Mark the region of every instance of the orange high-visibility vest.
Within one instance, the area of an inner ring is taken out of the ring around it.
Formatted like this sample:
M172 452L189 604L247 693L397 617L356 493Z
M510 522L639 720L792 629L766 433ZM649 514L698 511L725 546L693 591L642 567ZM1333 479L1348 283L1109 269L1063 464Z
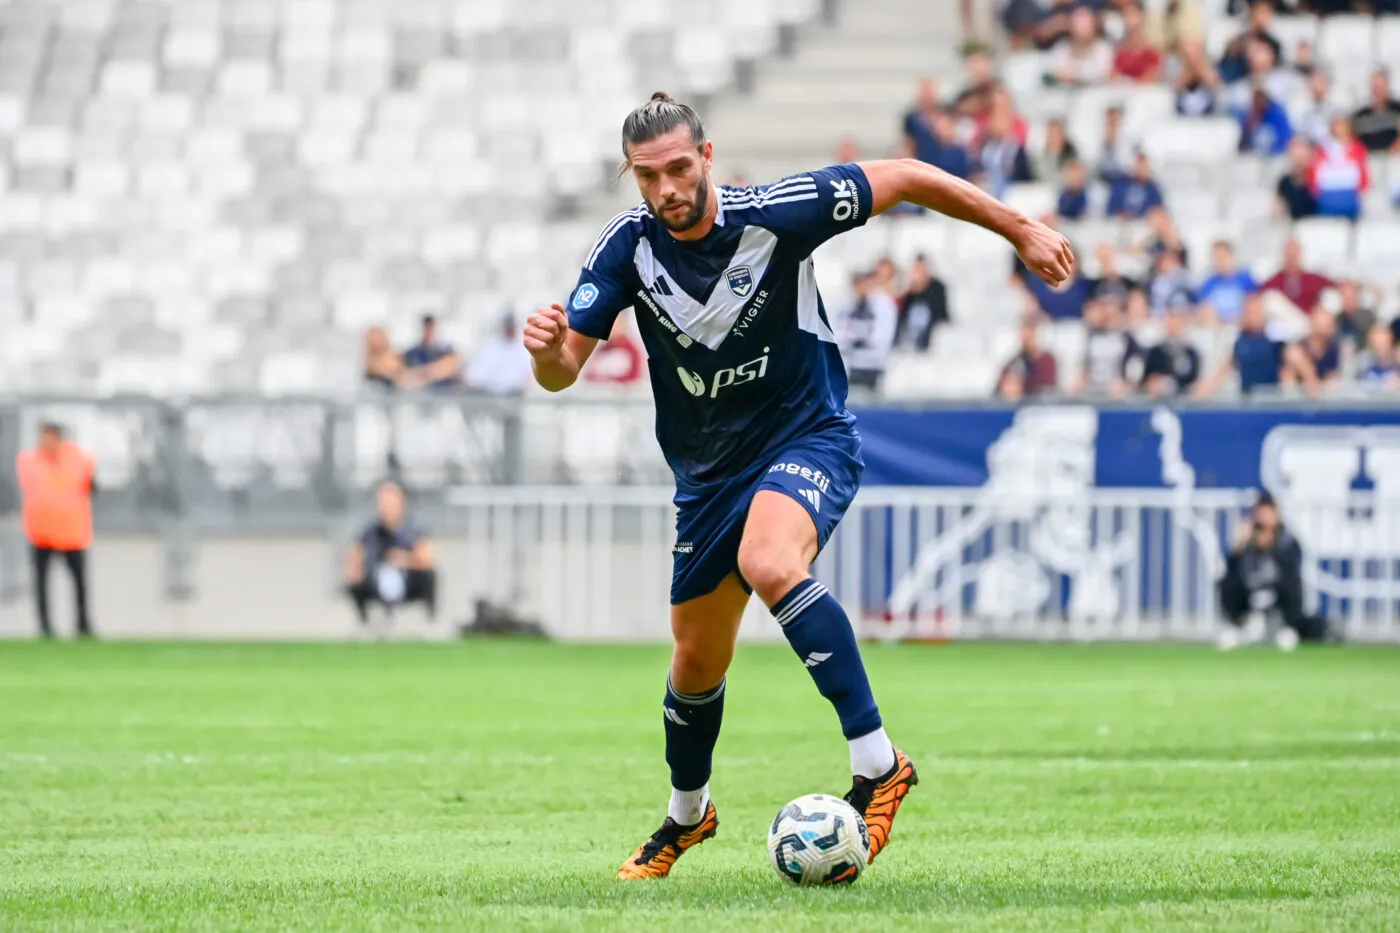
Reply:
M21 493L23 525L30 542L36 547L60 550L83 550L92 543L92 518L91 495L95 464L88 454L72 442L63 442L55 457L49 457L37 449L24 451L17 457L17 474Z

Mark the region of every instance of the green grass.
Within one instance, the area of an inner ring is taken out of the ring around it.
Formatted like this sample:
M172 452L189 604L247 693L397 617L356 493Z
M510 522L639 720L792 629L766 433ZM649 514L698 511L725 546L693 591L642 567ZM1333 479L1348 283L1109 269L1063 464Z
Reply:
M983 646L868 648L867 659L890 731L920 766L923 780L901 813L890 848L853 888L793 889L770 872L764 852L764 823L791 796L846 790L846 754L833 716L785 647L743 648L732 673L713 786L722 824L719 837L682 859L670 880L627 885L612 879L618 863L662 818L667 791L659 712L667 652L659 648L470 643L447 646L0 645L0 930L407 930L840 930L1115 929L1400 930L1400 651L1354 649L1218 654L1200 648Z

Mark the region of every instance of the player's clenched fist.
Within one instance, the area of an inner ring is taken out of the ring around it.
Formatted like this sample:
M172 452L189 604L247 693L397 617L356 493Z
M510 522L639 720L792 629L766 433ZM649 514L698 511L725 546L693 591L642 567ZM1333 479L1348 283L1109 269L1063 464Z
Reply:
M1059 286L1069 278L1075 265L1075 257L1070 243L1063 235L1043 224L1030 220L1014 244L1021 259L1030 270L1051 286Z
M540 308L527 319L524 331L524 345L534 358L541 361L550 361L558 358L568 331L568 320L562 304L556 303L547 308Z

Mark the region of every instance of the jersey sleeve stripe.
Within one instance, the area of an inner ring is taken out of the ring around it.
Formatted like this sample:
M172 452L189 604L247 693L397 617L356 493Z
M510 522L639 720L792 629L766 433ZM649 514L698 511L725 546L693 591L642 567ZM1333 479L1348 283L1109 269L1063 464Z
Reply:
M726 202L726 207L733 209L758 208L797 201L802 201L815 199L819 196L816 190L799 193L782 193L783 196L758 200L746 200Z
M730 205L761 205L775 202L778 198L799 195L817 196L817 190L815 185L803 185L784 189L779 191L771 191L760 194L744 194L725 202Z
M628 223L633 220L641 218L646 209L643 205L617 214L602 231L584 266L591 270L596 260L613 236Z

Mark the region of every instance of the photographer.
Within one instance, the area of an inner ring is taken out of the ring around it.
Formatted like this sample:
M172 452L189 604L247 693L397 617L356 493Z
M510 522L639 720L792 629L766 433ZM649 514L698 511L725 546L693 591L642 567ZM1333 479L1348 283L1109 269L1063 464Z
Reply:
M1272 612L1281 624L1274 637L1278 646L1287 650L1297 646L1299 640L1321 641L1327 636L1326 620L1305 614L1301 571L1302 553L1297 541L1282 525L1276 504L1270 495L1262 493L1238 536L1238 543L1228 559L1226 573L1220 585L1220 597L1223 612L1229 625L1221 635L1220 646L1227 649L1262 639L1266 630L1265 618Z
M417 525L405 516L404 492L395 482L385 482L379 488L377 496L377 519L369 524L347 553L345 577L347 591L354 601L361 624L368 624L368 606L377 601L391 611L394 606L416 601L424 602L430 617L436 614L437 580L432 543Z

